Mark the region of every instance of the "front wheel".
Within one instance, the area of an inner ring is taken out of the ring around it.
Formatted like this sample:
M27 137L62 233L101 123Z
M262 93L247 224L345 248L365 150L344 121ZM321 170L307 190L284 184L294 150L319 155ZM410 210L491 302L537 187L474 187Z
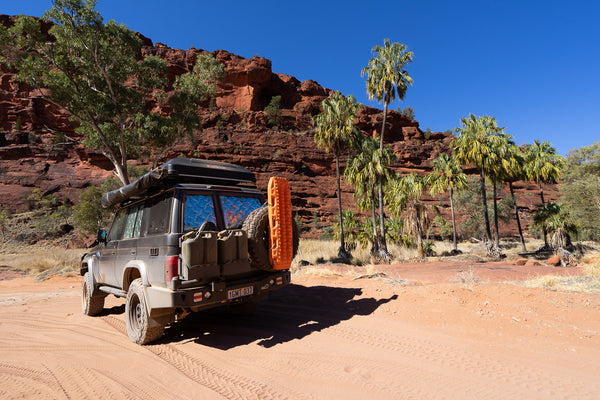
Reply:
M82 311L84 315L93 316L98 314L103 311L104 306L105 296L93 296L94 287L93 278L92 274L89 271L84 274L82 282L82 288L81 299Z
M149 343L161 337L164 331L165 325L152 320L148 312L147 303L143 288L142 280L139 278L132 282L127 293L125 309L126 319L126 325L128 336L131 341L141 345Z

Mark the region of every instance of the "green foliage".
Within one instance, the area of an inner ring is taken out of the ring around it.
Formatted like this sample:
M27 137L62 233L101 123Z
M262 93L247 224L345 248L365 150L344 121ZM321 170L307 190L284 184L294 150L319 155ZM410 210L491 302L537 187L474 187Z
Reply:
M84 145L100 151L111 161L121 182L126 185L129 181L125 165L130 157L146 152L149 146L160 154L164 144L173 144L173 137L190 131L197 122L194 112L199 101L214 91L213 73L218 69L212 60L207 63L200 57L193 72L177 78L173 86L174 93L168 101L173 114L165 116L146 112L153 105L166 100L167 62L152 54L139 60L142 44L141 39L124 25L111 20L105 23L95 7L95 0L54 0L51 9L44 13L43 21L52 23L49 33L55 40L49 41L42 35L39 21L31 17L19 16L11 28L0 27L0 47L3 61L17 70L16 79L31 86L40 98L65 110L72 120L79 123L78 133L84 136Z
M281 96L277 95L272 97L268 105L264 109L267 116L267 121L269 125L274 126L278 126L281 122L282 118L281 103Z
M342 218L344 230L346 250L352 251L356 248L359 234L363 227L358 218L352 210L343 210L342 213ZM334 232L334 239L339 240L340 238L340 228L339 217L335 215L333 224Z
M3 234L3 239L5 233L9 218L10 218L10 212L6 209L2 209L0 212L0 230L1 230Z
M556 202L550 201L544 205L540 205L535 212L533 222L533 227L541 230L545 228L552 238L551 243L553 248L556 249L563 247L567 247L571 245L570 234L577 234L577 229L576 224L572 223L569 210L562 204Z
M556 153L556 149L551 146L550 142L541 142L535 139L534 144L526 146L525 151L525 170L529 179L539 184L544 183L556 183L560 176L564 165L564 159Z
M579 239L600 241L600 141L591 145L570 151L567 155L563 181L560 187L560 200L569 208L571 221L577 226L579 233Z
M433 226L437 227L439 233L443 240L444 239L451 239L453 234L452 228L452 224L451 223L446 221L441 215L438 215L434 217L433 222Z
M55 145L61 144L65 142L65 137L64 133L60 132L56 132L54 135L52 144Z
M74 209L73 215L74 223L78 231L88 234L95 233L104 226L107 219L106 213L101 204L102 191L92 185L80 194L79 199L79 204L73 207Z
M334 234L333 233L333 227L329 226L325 226L327 227L324 227L323 231L320 236L320 239L323 240L329 240L333 239Z
M396 94L401 101L404 97L408 86L412 84L412 79L404 68L408 63L412 62L413 52L409 51L406 45L399 43L392 43L386 38L383 46L377 45L372 48L372 53L376 56L369 60L368 65L364 67L361 73L362 76L367 75L367 92L370 100L375 98L378 102L384 102L386 107L391 102L395 100Z
M430 127L427 127L425 132L424 133L424 137L427 141L428 140L431 138L432 132Z
M312 121L315 128L315 133L314 140L318 147L322 148L327 152L332 152L337 158L347 146L351 146L356 142L359 132L354 122L358 111L361 106L353 96L346 97L339 92L335 91L327 98L322 101L321 106L322 112L314 117Z
M59 200L55 195L51 194L45 194L39 189L34 189L31 194L26 197L25 203L30 210L37 209L47 210L56 208L60 204Z
M306 223L303 222L301 218L297 213L294 217L294 220L298 229L300 233L305 232L306 232L310 229L309 228Z
M17 132L21 132L22 128L22 122L20 118L17 118L14 125L14 131Z
M431 241L423 241L422 245L424 256L431 257L436 255L435 251L434 250L435 243Z
M483 211L481 206L482 198L481 186L477 177L469 176L467 179L468 187L464 190L456 195L456 200L457 210L461 212L464 218L462 223L457 226L459 236L465 237L485 238L486 234ZM498 202L498 212L499 222L506 223L512 218L513 204L512 199L504 198ZM488 209L491 209L491 215L493 219L493 208L488 200ZM486 190L490 190L489 185Z
M403 109L400 107L398 107L397 111L402 115L407 118L414 120L415 118L415 114L414 109L410 106L408 106Z

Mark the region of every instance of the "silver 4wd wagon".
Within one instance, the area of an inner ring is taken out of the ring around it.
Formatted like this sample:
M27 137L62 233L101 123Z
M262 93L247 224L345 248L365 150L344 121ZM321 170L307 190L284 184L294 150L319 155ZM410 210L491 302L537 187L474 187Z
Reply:
M160 338L166 325L193 312L219 306L250 308L271 291L291 282L289 270L274 270L268 258L268 209L263 194L255 188L255 175L244 167L213 161L177 158L168 162L121 189L105 194L102 200L103 206L120 205L109 231L98 231L98 245L82 256L81 273L83 277L82 292L82 308L85 315L96 315L103 310L105 297L109 294L126 298L125 311L128 336L134 343L145 344ZM298 235L294 227L293 253L297 251Z

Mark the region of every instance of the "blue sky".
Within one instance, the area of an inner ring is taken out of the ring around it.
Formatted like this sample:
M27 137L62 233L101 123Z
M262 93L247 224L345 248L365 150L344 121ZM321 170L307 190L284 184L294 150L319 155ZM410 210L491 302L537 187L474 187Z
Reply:
M406 68L414 80L403 101L392 103L391 108L412 106L422 129L442 131L460 126L460 118L473 114L494 116L519 145L537 139L550 141L563 156L572 148L589 145L600 140L600 130L597 123L600 107L600 2L576 0L566 1L509 0L433 1L353 1L304 0L300 2L274 1L236 1L162 0L98 0L97 8L106 20L113 19L150 38L176 48L187 49L193 47L212 51L221 48L248 58L256 54L272 60L273 71L295 76L300 80L313 79L323 86L353 95L363 104L382 108L380 104L368 100L360 72L371 56L371 48L386 38L406 44L414 54L414 61ZM0 13L39 16L52 5L50 0L5 1L0 7Z

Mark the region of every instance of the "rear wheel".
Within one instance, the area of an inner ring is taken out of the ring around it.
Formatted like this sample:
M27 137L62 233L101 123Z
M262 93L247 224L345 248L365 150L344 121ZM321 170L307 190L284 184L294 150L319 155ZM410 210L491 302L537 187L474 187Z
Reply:
M165 326L153 320L148 313L147 303L143 289L142 281L138 278L133 281L130 286L127 295L125 308L127 333L131 341L140 344L146 344L158 339L162 336Z
M92 274L89 271L84 274L82 282L82 289L81 298L82 310L85 315L92 316L99 314L104 309L104 304L105 296L93 296L94 287Z

